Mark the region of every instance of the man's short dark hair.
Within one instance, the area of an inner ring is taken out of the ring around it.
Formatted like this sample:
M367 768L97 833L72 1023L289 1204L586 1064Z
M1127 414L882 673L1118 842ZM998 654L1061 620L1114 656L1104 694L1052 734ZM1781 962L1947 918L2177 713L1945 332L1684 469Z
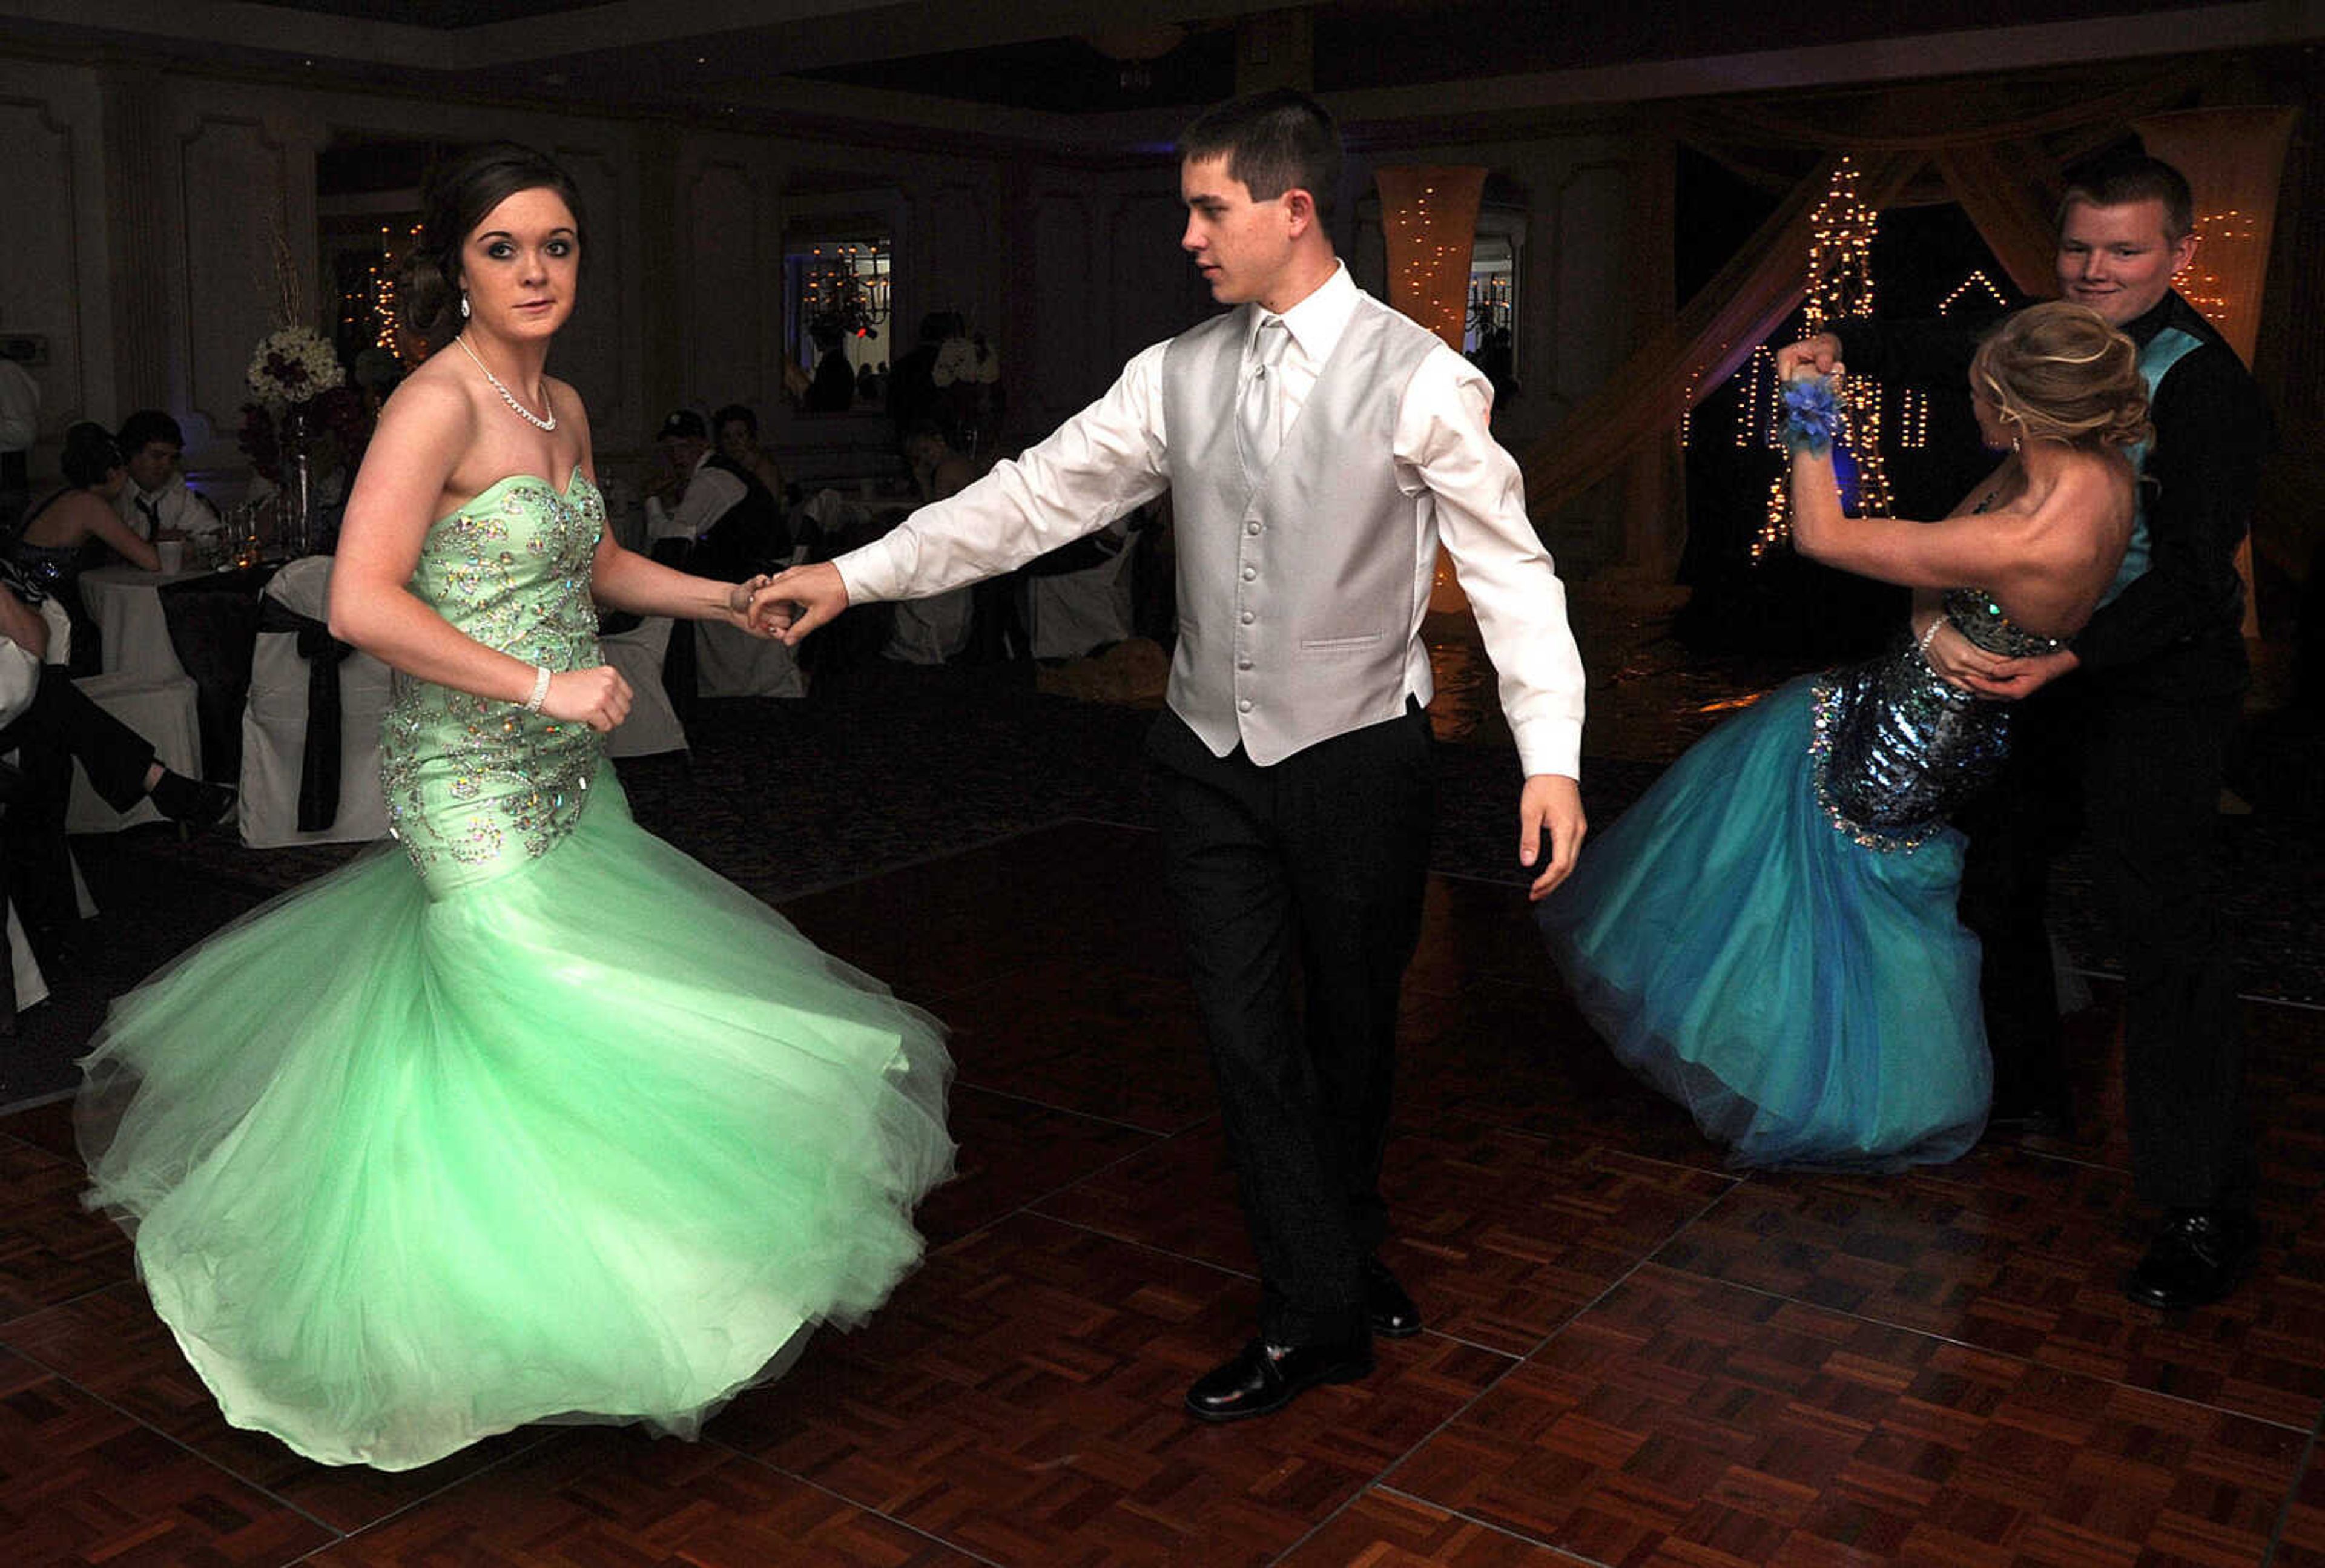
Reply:
M759 428L755 416L748 407L736 404L723 406L716 411L711 419L711 429L721 431L729 422L741 422L750 435L755 438Z
M1291 88L1276 88L1228 101L1204 112L1182 131L1178 149L1182 162L1225 156L1227 175L1244 183L1255 201L1273 200L1295 188L1308 190L1320 217L1330 215L1342 176L1343 149L1336 124L1319 103Z
M2059 209L2059 226L2062 230L2068 209L2078 200L2099 207L2116 207L2152 199L2163 202L2166 240L2175 242L2192 231L2194 223L2192 193L2185 176L2173 165L2139 152L2119 150L2101 154L2066 172L2066 189Z
M687 438L708 441L710 434L700 414L689 408L672 412L664 421L656 439Z
M181 428L172 416L162 411L148 409L134 412L125 419L116 437L122 453L134 456L150 443L159 441L182 450L185 444Z

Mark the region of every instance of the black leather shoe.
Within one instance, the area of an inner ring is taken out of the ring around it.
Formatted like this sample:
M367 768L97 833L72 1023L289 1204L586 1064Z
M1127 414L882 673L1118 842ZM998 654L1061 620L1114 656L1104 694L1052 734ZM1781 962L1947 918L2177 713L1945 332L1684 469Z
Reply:
M190 829L204 829L219 822L235 805L236 793L231 786L193 779L166 770L148 793L162 816Z
M1370 1330L1376 1335L1395 1340L1421 1333L1423 1325L1419 1308L1388 1268L1375 1259L1366 1259L1363 1268L1364 1304Z
M1194 1382L1184 1397L1188 1413L1206 1422L1225 1423L1268 1415L1287 1406L1301 1393L1320 1384L1355 1381L1371 1374L1374 1365L1368 1342L1286 1348L1255 1339L1236 1356Z
M2135 1304L2164 1311L2191 1308L2219 1300L2232 1290L2256 1260L2260 1248L2259 1227L2248 1211L2201 1210L2178 1211L2162 1225L2144 1257L2126 1281L2126 1294Z

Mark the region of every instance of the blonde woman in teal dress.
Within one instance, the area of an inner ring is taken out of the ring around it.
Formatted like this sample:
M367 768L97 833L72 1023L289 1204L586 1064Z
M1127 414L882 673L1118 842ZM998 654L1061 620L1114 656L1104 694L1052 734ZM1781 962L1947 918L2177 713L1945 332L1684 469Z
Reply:
M635 826L600 747L631 697L596 645L597 606L746 625L750 588L679 574L619 547L607 533L580 400L543 369L553 336L573 310L585 234L573 182L538 153L504 145L474 152L436 181L405 303L412 325L460 329L387 404L350 500L331 589L332 630L397 670L381 766L396 843L247 916L116 1002L88 1058L80 1112L92 1195L130 1228L153 1304L234 1424L270 1432L311 1460L403 1470L428 1463L486 1435L541 1419L635 1421L689 1436L727 1396L785 1366L817 1323L867 1314L921 1255L912 1209L951 1168L941 1027L810 943L770 909Z

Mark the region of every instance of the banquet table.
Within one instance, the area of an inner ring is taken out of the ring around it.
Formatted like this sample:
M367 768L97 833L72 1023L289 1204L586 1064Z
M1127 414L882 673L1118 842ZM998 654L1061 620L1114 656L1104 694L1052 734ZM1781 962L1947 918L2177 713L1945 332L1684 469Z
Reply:
M274 563L248 568L155 572L127 566L109 566L83 571L79 579L82 602L100 630L103 671L156 680L185 676L195 682L205 775L216 782L235 783L239 774L242 707L247 693L259 615L259 594L277 569Z

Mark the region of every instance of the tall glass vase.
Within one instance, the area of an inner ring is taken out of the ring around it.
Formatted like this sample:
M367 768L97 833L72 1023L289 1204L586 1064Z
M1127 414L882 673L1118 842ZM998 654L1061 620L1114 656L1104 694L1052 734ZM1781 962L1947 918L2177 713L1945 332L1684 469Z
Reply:
M312 431L305 410L294 407L285 412L282 424L281 457L282 487L276 548L281 552L292 558L312 552L316 495L310 445Z

